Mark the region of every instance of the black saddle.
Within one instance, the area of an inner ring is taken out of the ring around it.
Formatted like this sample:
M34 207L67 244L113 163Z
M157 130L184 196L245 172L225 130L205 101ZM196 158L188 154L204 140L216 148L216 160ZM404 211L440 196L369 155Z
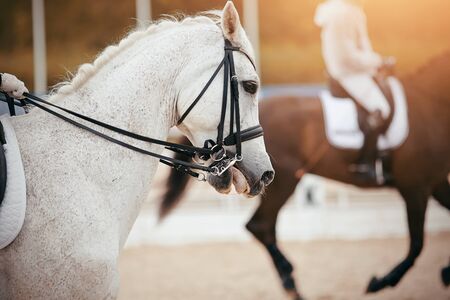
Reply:
M6 188L7 178L7 165L4 146L6 143L5 135L3 126L1 122L0 123L0 144L1 142L0 149L0 205L2 204L4 197Z

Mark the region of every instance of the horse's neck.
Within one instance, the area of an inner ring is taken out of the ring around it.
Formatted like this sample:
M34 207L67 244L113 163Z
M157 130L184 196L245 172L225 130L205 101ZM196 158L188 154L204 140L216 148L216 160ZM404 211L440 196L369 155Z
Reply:
M403 81L408 101L408 111L410 130L409 139L416 145L428 145L429 152L425 155L429 158L436 157L447 157L445 153L449 153L450 149L449 143L447 142L450 129L450 120L448 117L450 114L450 91L447 85L443 85L433 80L421 81L421 78L411 77Z
M415 75L403 80L408 102L408 109L410 112L410 123L415 124L419 127L423 126L425 124L431 129L435 127L437 130L438 128L450 130L450 123L447 115L450 113L450 91L448 85L444 85L434 80L430 80L424 81L424 76L419 76Z
M38 189L39 181L46 176L60 176L54 165L64 166L66 173L73 173L74 179L81 174L86 178L81 178L78 189L83 189L83 182L92 183L95 190L105 191L104 197L89 199L85 201L103 201L119 221L121 243L123 244L144 200L148 195L150 183L157 167L157 160L112 144L41 111L35 111L27 116L14 120L25 163L25 169L28 165L29 183ZM166 59L150 59L151 53L145 56L133 56L131 50L129 54L120 55L102 68L82 86L72 93L63 97L57 96L54 101L63 106L127 130L159 139L165 140L169 129L173 122L174 105L175 97L172 91L171 78L175 76L177 69L168 67ZM161 152L162 147L133 142L134 144L154 152ZM40 166L36 161L47 162L49 157L53 158L49 165ZM171 65L183 65L173 55ZM36 170L36 168L48 169L47 175ZM47 201L68 201L64 199L50 199ZM128 138L118 137L129 142Z
M449 109L450 103L450 87L448 83L448 79L450 76L450 52L447 52L433 59L414 73L404 77L402 81L405 87L408 97L409 104L412 109L429 111L436 115L441 115L441 112Z
M61 105L103 120L114 120L114 125L132 130L138 130L143 134L161 134L160 126L167 127L173 123L175 107L174 81L179 67L183 65L183 58L167 55L164 47L156 49L146 49L144 55L141 49L148 47L147 43L141 42L130 49L126 50L97 71L94 75L73 94L60 99L56 96L56 102Z

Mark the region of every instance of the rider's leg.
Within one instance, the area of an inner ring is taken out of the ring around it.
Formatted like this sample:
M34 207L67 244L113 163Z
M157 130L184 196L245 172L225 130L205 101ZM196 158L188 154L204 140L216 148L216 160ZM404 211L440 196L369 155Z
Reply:
M355 165L351 165L351 170L357 173L367 174L374 178L376 174L375 173L375 162L378 156L377 144L380 133L381 135L383 124L383 120L381 116L381 113L378 109L377 111L367 114L363 117L359 118L359 123L362 131L364 135L364 141L358 158Z
M338 80L341 84L357 103L370 113L380 110L383 119L387 119L389 116L391 110L388 102L383 92L378 85L374 79L368 74L359 74L357 75L347 76Z
M361 129L364 134L364 142L358 159L355 166L350 167L352 171L366 175L373 179L375 178L375 162L378 153L377 148L378 137L382 132L384 120L388 118L390 111L390 107L383 93L373 78L369 75L361 74L363 75L349 76L340 80L342 85L352 97L367 113L365 114L359 114L359 122Z

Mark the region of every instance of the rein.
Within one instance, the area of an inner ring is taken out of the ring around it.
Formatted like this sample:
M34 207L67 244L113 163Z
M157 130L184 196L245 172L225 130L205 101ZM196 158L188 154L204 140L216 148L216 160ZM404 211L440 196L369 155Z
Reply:
M206 175L197 171L203 171L215 176L220 176L237 162L243 160L241 143L264 135L260 124L241 131L240 124L238 81L235 70L233 52L238 51L244 54L250 61L255 66L249 56L238 47L233 47L230 41L225 40L225 56L209 80L196 98L180 118L176 125L181 124L202 97L222 68L224 68L224 81L221 116L216 141L206 140L202 148L163 141L131 132L94 119L57 105L29 93L24 93L25 99L15 100L4 93L6 100L0 99L2 101L7 102L11 117L15 115L14 106L25 107L30 104L47 112L75 126L113 143L139 153L157 158L163 163L179 171L192 176L202 181L206 181ZM214 160L208 167L202 162L191 163L149 151L119 140L78 122L48 107L49 106L95 125L136 140L164 146L166 149L183 154L192 158L198 158L203 161ZM227 137L223 137L228 98L228 82L230 86L230 133ZM234 156L229 155L223 146L236 146L236 152Z

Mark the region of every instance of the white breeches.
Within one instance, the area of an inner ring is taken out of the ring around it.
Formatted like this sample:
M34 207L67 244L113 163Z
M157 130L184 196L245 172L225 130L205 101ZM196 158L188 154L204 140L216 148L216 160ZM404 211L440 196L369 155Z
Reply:
M388 102L383 93L379 87L371 76L367 74L360 74L356 75L347 76L343 77L338 80L348 93L361 105L370 112L377 110L381 111L382 115L385 119L389 116L390 112L390 107Z

